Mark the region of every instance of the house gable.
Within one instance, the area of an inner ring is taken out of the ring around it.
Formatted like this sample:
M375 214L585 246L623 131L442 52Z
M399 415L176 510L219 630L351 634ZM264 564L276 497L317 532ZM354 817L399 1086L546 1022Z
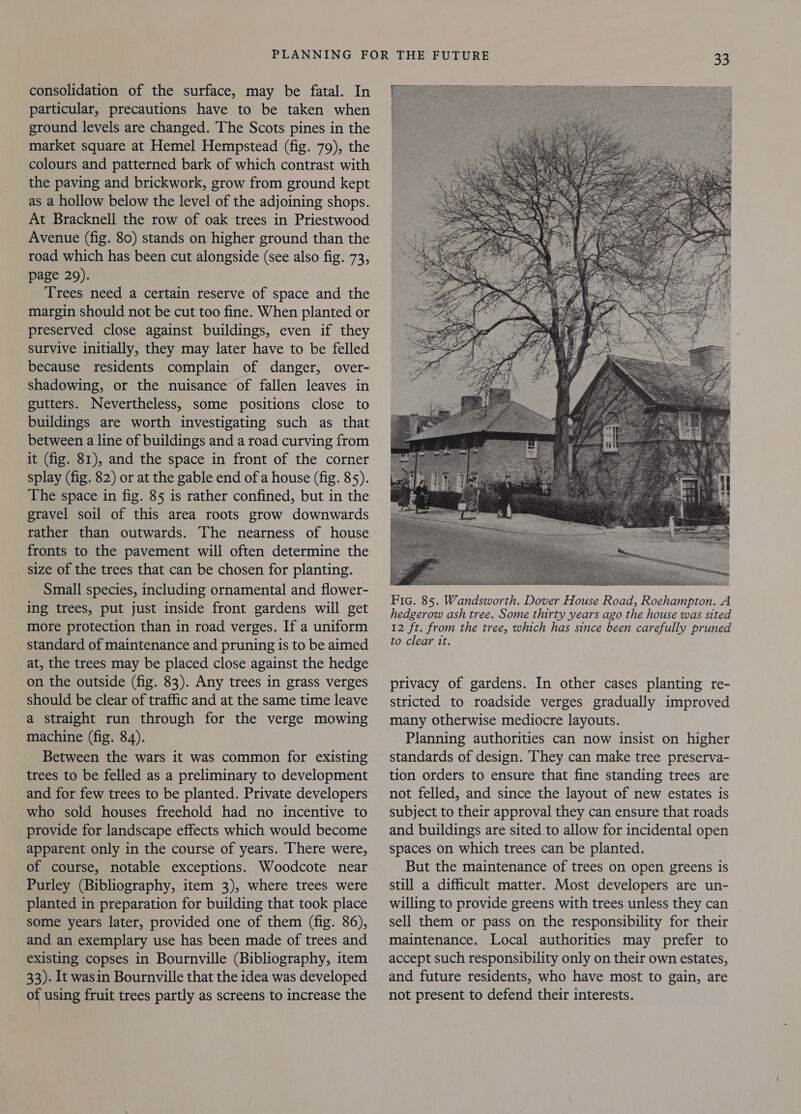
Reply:
M619 438L626 441L639 440L646 436L654 436L653 400L616 365L613 359L609 357L586 390L573 412L574 426L573 448L592 442L601 445L604 425L616 420Z

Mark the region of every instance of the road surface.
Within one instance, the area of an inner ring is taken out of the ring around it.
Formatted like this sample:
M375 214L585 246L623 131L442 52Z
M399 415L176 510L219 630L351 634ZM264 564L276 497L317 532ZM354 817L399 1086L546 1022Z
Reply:
M527 585L531 584L610 585L673 585L726 584L727 576L620 555L616 551L619 543L614 534L604 531L538 536L534 533L506 533L501 529L472 527L459 523L455 514L447 519L409 512L392 516L391 584L446 584Z

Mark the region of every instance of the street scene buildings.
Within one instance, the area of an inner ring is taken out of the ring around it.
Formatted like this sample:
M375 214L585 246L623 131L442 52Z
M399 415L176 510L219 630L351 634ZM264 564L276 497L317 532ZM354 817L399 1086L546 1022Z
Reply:
M459 413L451 415L446 410L440 413L439 420L409 436L407 440L408 449L404 461L412 488L424 480L430 492L462 492L468 478L481 489L487 490L491 484L503 481L507 475L517 484L538 485L543 492L549 490L553 475L554 422L513 400L509 389L490 388L485 402L479 395L462 395Z
M731 498L728 364L722 347L710 345L690 351L688 365L616 355L608 356L572 410L571 447L572 491L576 497L604 501L615 507L623 520L635 510L652 525L667 525L668 518L702 520L705 512L724 518ZM554 421L512 400L510 389L490 388L486 400L474 395L462 396L459 414L440 411L437 416L393 415L392 481L397 484L405 477L412 488L424 481L430 492L462 492L468 479L484 492L507 478L521 489L548 495L553 477Z

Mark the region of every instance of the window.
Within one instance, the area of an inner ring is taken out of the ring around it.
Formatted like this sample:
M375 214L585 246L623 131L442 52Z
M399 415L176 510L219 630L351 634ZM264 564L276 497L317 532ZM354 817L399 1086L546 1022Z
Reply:
M441 480L441 490L445 492L450 490L448 482L449 478L447 473L442 473Z
M457 473L456 480L456 490L460 492L464 489L464 473Z
M436 472L432 472L430 478L430 490L433 492L438 491L438 475Z
M680 411L678 417L679 438L683 440L701 440L701 412Z
M526 459L537 459L537 441L534 439L528 439L526 443L526 448L525 455Z
M606 424L603 428L603 452L608 453L617 453L619 450L619 426L616 419Z
M465 438L460 439L460 453L466 454L467 450L467 442Z
M445 441L443 445L443 455L449 455L451 450L449 442Z
M401 462L407 462L409 459L409 452L405 451L401 453L399 458Z
M719 501L722 506L728 508L730 505L730 474L720 474L718 478L719 480Z

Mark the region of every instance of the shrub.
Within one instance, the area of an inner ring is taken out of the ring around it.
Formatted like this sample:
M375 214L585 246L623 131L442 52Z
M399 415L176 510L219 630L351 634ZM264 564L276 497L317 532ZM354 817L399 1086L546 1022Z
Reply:
M706 525L724 525L729 523L729 510L718 503L706 502L687 508L687 512L680 523L685 526Z
M658 497L645 497L626 506L620 517L623 525L630 527L643 527L666 526L671 514L675 515L676 511L675 504L671 501Z

